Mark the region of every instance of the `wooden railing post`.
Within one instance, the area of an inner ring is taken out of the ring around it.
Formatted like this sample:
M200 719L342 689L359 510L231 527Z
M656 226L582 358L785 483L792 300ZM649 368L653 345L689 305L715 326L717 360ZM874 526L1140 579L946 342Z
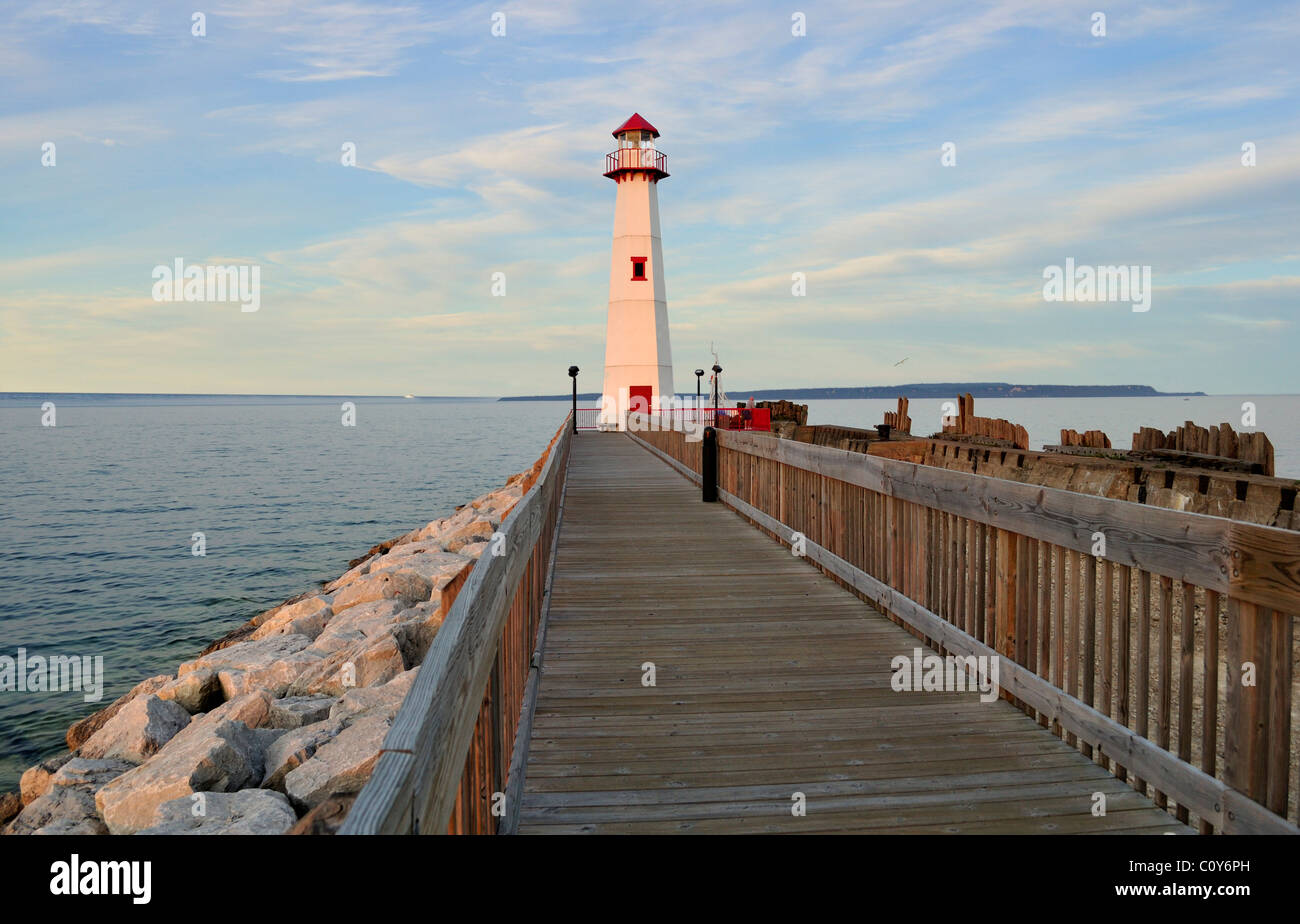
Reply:
M1284 816L1288 800L1287 763L1290 740L1289 690L1291 681L1291 616L1231 597L1228 601L1228 634L1226 648L1227 684L1224 727L1225 732L1224 779L1228 786Z
M1016 534L1006 530L996 529L996 581L994 635L994 645L1000 656L1014 662L1016 653L1016 630L1018 587L1018 559L1019 545ZM1005 691L1002 698L1013 699Z

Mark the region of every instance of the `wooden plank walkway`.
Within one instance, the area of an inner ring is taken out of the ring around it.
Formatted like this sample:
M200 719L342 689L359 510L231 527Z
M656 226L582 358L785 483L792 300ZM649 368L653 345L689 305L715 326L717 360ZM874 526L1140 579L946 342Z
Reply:
M1189 829L1002 700L983 704L975 693L900 693L890 688L890 660L919 646L918 640L720 504L702 504L697 488L623 434L581 434L575 439L557 555L541 682L527 763L519 833L1120 833L1191 833ZM1093 817L1093 793L1106 793L1107 814ZM641 685L645 662L655 664L655 687ZM806 796L806 816L791 813L796 791Z

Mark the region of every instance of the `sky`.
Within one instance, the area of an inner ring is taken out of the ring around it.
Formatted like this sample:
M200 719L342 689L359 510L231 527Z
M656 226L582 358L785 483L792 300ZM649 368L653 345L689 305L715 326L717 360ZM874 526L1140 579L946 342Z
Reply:
M669 168L658 194L676 387L690 392L715 347L731 390L945 381L1146 385L1223 394L1300 393L1300 65L1300 7L1295 3L936 2L486 3L377 2L59 0L0 5L0 391L476 395L567 393L569 364L581 366L580 390L600 390L615 185L602 175L613 129L636 110L657 126ZM261 305L154 300L154 270L180 258L187 264L258 266ZM1123 302L1045 300L1044 270L1074 264L1151 267L1150 311ZM504 273L505 295L493 295L494 273Z

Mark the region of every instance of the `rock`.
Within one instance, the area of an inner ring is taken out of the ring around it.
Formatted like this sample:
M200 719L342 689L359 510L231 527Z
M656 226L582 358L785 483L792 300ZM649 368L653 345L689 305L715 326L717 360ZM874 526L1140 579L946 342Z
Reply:
M371 575L386 573L399 570L413 572L428 580L434 591L440 590L458 575L467 564L472 564L472 558L466 555L434 549L415 552L389 560L391 555L380 559L372 566ZM418 545L414 548L425 549L423 545ZM432 599L432 595L424 599Z
M258 640L277 635L302 635L315 640L332 616L333 612L328 601L319 596L312 596L291 605L280 608L273 617L262 623L251 635L251 639Z
M52 787L88 787L93 794L109 782L134 768L134 763L120 759L93 759L82 757L76 757L67 761L53 776L51 780Z
M458 553L464 556L475 559L479 558L490 546L490 542L475 542L461 547Z
M292 835L335 835L341 828L357 797L357 793L332 794L308 812L288 833Z
M24 771L20 779L20 793L22 806L26 806L49 791L52 777L72 756L72 752L66 752L57 756L46 760Z
M359 718L371 715L379 715L391 722L396 715L416 678L419 668L415 666L382 685L370 687L360 687L348 690L329 711L329 718L351 725Z
M287 833L297 822L297 816L284 795L264 789L249 789L231 793L211 792L196 800L192 794L162 804L156 810L152 826L137 832L142 835L279 835Z
M404 664L412 666L422 663L429 647L441 627L445 614L441 607L426 603L406 611L402 614L409 617L394 625L391 631L399 646Z
M499 526L523 496L522 483L516 483L489 493L471 502L470 506L481 514L492 520Z
M308 809L317 805L335 793L358 793L368 779L376 763L390 722L377 715L360 719L317 750L312 758L287 774L284 779L285 792L296 807Z
M406 670L407 666L396 638L390 632L378 637L363 639L336 651L309 668L290 686L289 695L319 695L342 696L350 687L371 686L386 682Z
M250 639L252 635L257 629L268 621L276 617L283 609L294 605L305 599L316 595L315 591L307 591L291 598L249 620L200 651L197 658L202 658L215 652Z
M224 696L229 700L257 689L264 689L276 696L282 695L297 676L320 657L316 654L304 652L311 640L305 635L276 635L269 638L242 642L180 666L179 673L182 677L199 669L208 668L216 672Z
M470 544L490 541L496 531L497 523L493 523L491 519L476 519L465 525L445 534L441 541L446 551L455 552Z
M264 764L265 770L261 787L283 791L283 778L313 756L319 747L337 735L344 727L342 721L332 718L327 718L322 721L297 729L286 732L267 749Z
M13 834L105 834L108 830L100 818L96 808L95 795L103 786L131 769L133 764L120 760L94 760L79 757L66 759L49 778L47 791L23 809L6 831Z
M338 700L334 697L325 695L297 696L275 700L271 703L268 723L272 728L295 729L321 721L328 717L333 706Z
M6 825L21 812L24 806L20 793L14 792L7 792L0 795L0 826Z
M265 690L255 690L226 702L205 715L197 718L191 728L200 721L209 725L222 721L236 721L241 722L251 729L258 729L268 724L273 697Z
M326 585L324 589L328 593L332 594L368 573L371 561L376 559L378 555L370 555L354 561L349 570L342 575Z
M220 682L216 672L210 668L205 667L190 671L170 682L157 692L158 698L173 701L192 714L207 712L221 703L224 697Z
M198 719L152 759L110 782L95 795L96 804L109 830L114 834L133 833L153 825L156 810L161 804L199 792L229 792L259 785L263 772L263 756L257 736L244 722L210 716Z
M334 598L333 609L336 615L351 607L364 603L384 599L400 599L406 607L429 599L433 589L431 582L426 578L416 573L404 570L394 570L378 574L367 575L342 588Z
M80 755L87 758L117 758L141 764L155 754L178 733L190 724L190 714L178 704L152 694L138 697L127 704L80 748Z
M31 834L96 835L109 832L97 813L94 793L86 787L73 786L51 787L49 791L25 807L5 831L9 834Z
M306 651L323 657L368 638L375 637L387 631L399 622L399 616L406 608L399 599L383 599L355 606L336 617Z
M171 675L157 675L139 683L131 690L106 707L69 727L65 740L70 750L75 751L119 711L125 705L138 696L155 693L173 679Z

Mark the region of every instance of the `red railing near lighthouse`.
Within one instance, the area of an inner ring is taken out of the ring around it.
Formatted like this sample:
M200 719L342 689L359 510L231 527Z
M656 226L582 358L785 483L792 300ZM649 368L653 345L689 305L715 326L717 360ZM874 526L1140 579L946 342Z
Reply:
M606 176L625 170L648 170L660 172L667 177L666 162L666 155L654 149L648 148L622 148L606 155Z
M726 408L663 408L650 412L659 423L670 429L676 429L687 423L732 430L771 431L770 408ZM594 430L599 428L600 408L577 408L577 430Z

